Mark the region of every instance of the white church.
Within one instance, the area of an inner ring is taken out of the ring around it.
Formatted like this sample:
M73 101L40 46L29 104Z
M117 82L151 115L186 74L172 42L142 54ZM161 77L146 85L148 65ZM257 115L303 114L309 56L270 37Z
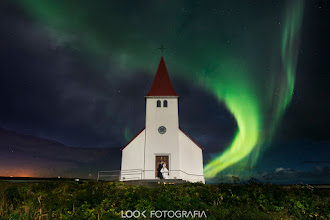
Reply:
M145 127L130 141L122 149L122 157L120 181L124 181L141 179L143 180L158 179L157 174L157 169L160 161L164 161L167 165L169 172L169 179L180 179L192 182L205 182L203 171L203 148L179 127L178 106L178 101L179 97L173 87L163 58L162 56L150 90L146 96L146 112Z

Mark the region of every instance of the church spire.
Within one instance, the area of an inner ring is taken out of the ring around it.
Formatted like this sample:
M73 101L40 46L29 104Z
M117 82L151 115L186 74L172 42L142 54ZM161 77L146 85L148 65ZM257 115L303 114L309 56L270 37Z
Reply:
M173 87L164 61L163 57L162 55L160 62L155 76L152 84L151 88L146 96L178 96Z

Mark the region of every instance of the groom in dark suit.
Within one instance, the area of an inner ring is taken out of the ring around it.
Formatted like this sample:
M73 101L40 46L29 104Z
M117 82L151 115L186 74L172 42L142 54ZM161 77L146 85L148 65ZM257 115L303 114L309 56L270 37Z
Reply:
M160 161L159 165L157 170L158 172L157 176L161 179L163 179L162 173L160 172L163 167L164 161Z

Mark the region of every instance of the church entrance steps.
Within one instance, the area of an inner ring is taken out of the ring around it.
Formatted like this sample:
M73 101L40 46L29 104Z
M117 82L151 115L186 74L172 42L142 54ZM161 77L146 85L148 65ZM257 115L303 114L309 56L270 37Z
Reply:
M188 183L189 182L181 179L165 179L144 179L142 180L133 180L123 181L124 184L133 185L137 186L140 185L144 185L150 187L157 187L161 185L180 185Z

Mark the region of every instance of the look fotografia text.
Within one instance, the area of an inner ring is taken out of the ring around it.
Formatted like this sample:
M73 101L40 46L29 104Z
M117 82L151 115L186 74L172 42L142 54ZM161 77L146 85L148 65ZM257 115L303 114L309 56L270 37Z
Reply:
M141 212L142 211L137 210L133 211L129 210L123 211L122 209L121 214L121 218L148 218L146 217L154 218L207 218L205 211L200 211L196 210L192 211L179 210L173 211L175 210L153 210L149 211L145 210Z

